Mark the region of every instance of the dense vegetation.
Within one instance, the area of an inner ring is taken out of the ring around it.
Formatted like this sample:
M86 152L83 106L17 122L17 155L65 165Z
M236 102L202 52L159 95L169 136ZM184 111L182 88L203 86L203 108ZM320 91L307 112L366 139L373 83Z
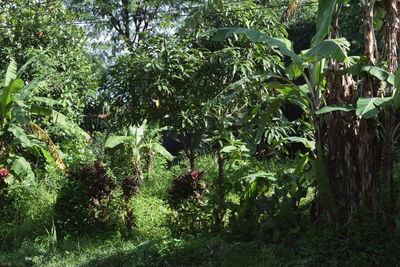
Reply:
M0 7L0 266L337 266L396 266L400 261L398 203L400 199L399 152L397 142L399 136L400 76L398 69L398 38L399 4L394 0L241 0L139 0L105 1L56 0L50 1L2 0Z

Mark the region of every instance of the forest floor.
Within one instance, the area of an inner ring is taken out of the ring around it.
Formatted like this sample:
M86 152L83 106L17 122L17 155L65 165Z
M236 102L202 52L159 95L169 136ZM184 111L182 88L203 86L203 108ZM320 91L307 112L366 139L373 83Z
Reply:
M106 239L102 238L90 237L71 239L53 244L47 240L38 240L25 243L18 249L0 253L0 266L135 266L397 266L400 262L400 232L388 233L378 224L369 224L367 225L350 226L339 228L334 228L327 226L316 228L311 228L299 237L287 237L275 242L268 242L258 239L248 242L227 239L224 235L217 235L183 239L163 238L156 240L141 241L134 237L129 239L114 236Z

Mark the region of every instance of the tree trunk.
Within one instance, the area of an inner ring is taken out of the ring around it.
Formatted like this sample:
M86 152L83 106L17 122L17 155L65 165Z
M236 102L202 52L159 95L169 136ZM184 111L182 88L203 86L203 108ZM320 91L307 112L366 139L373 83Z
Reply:
M222 223L223 219L223 215L225 208L225 172L224 167L225 163L225 159L223 155L219 150L218 152L218 195L219 205L217 217L217 221L218 223Z
M366 120L350 112L332 112L325 116L325 133L324 142L326 149L326 163L329 177L334 197L338 204L340 220L346 222L352 220L356 212L365 211L364 219L369 220L373 219L378 215L379 205L379 185L378 181L380 156L379 152L379 143L376 134L377 127L374 120ZM328 84L326 95L327 105L350 104L355 104L359 97L355 81L348 75L340 75L336 73L345 66L331 60L327 76ZM373 16L374 0L372 0L366 10L365 17L365 52L372 64L377 60L377 53L375 37L373 30ZM364 86L369 96L377 96L377 89L373 80L368 77ZM338 19L334 19L331 36L338 39L339 35Z
M143 172L142 165L140 159L136 159L135 161L136 171L138 181L141 182L143 179Z
M385 206L389 224L395 225L393 217L394 209L393 177L394 145L394 139L396 124L395 114L396 110L388 107L382 117L384 130L383 151L383 165L384 191L385 195L384 196ZM388 62L388 69L392 74L398 69L398 43L399 21L398 5L397 0L385 0L384 3L387 14L384 29L384 40L382 58ZM393 93L393 87L389 86L386 91L381 93L385 96L391 96Z
M384 28L384 36L383 51L382 55L383 59L388 62L388 69L392 74L397 70L398 64L398 36L399 26L398 7L397 0L386 0L384 1L386 12L387 12L385 25ZM388 91L386 95L391 95L392 91Z
M148 152L147 161L147 177L149 178L147 178L149 181L153 168L154 152L150 149Z

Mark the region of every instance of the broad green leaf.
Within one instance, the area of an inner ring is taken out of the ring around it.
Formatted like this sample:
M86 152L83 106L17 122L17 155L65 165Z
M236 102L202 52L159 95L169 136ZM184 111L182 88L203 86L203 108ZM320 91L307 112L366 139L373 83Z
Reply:
M259 31L253 29L241 28L220 28L222 29L217 29L209 31L202 35L212 35L214 41L222 41L228 38L232 35L241 33L245 34L247 38L253 42L265 43L272 47L277 47L282 54L290 57L294 61L299 64L303 63L301 57L294 53L293 49L292 44L288 39L284 38L277 38L271 37Z
M400 68L398 68L395 74L394 81L394 86L395 90L393 98L393 105L397 108L399 108L400 106Z
M386 82L392 85L394 85L395 79L394 75L391 73L381 68L373 66L364 66L360 68L362 69L361 70L366 72L375 77L381 81Z
M37 78L35 78L27 85L22 88L19 93L16 97L17 98L20 100L25 101L30 99L34 90L39 82L39 79Z
M129 134L134 138L131 140L134 140L136 146L137 145L138 145L142 139L144 135L144 132L146 127L145 123L138 127L136 126L130 126L129 129Z
M349 47L349 43L343 38L339 38L341 39L332 39L324 40L320 42L314 47L306 52L305 55L306 57L311 58L317 56L321 57L334 59L340 62L345 62L349 59L347 59L347 54L345 50L345 47Z
M61 101L56 100L46 97L33 97L32 100L36 102L45 103L51 106L54 105L60 105L62 104Z
M318 7L316 22L316 33L311 42L311 47L313 47L318 43L324 39L328 33L331 25L332 17L335 11L338 0L319 0Z
M275 173L269 173L261 171L250 175L248 175L242 178L242 179L249 180L247 181L251 183L253 182L259 177L263 177L268 178L268 180L272 181L276 181L276 177Z
M151 143L150 147L155 153L159 154L165 158L170 161L172 161L174 158L163 146L157 143Z
M13 100L13 94L20 89L24 87L24 83L22 79L18 79L16 80L12 80L9 84L9 85L4 88L0 91L0 97L1 113L0 115L4 117L8 115L10 107L10 105Z
M312 150L316 149L315 148L315 142L302 137L286 137L283 139L289 141L294 142L298 142L302 143L308 148Z
M105 144L105 148L113 148L123 143L129 142L134 140L134 137L130 136L111 136L106 140Z
M11 125L8 130L9 131L15 136L24 148L28 148L33 146L33 144L23 129L15 125Z
M317 116L318 115L334 111L347 111L345 112L351 111L356 109L356 107L354 105L350 104L344 104L340 105L332 105L326 106L322 108L317 111L316 112Z
M13 80L17 79L17 65L16 61L12 60L11 61L8 66L4 79L1 83L0 86L7 87L10 83Z
M380 110L379 107L382 107L392 100L392 97L378 98L380 97L376 97L372 98L359 98L357 102L357 105L356 114L361 116L367 119L375 117L379 114Z
M26 159L20 156L15 156L11 158L12 160L11 167L15 174L21 178L25 178L34 179L34 174L32 170L31 165L26 160Z
M21 78L22 75L30 64L35 60L37 59L34 57L30 59L23 65L22 65L16 73L17 78Z
M12 120L17 123L21 125L25 125L29 122L30 118L29 110L25 103L15 100L14 103L13 107L11 109L10 113L12 113Z
M230 153L234 151L236 151L236 147L231 145L230 146L226 146L221 149L220 152L225 153Z
M72 128L76 130L81 134L84 136L89 136L88 134L75 123L69 121L66 116L61 113L58 112L53 109L37 105L31 105L30 112L34 114L49 116L51 117L53 122L63 127L68 128Z
M32 105L30 110L31 112L32 113L42 115L49 116L52 118L53 122L58 124L64 127L71 127L71 123L68 122L66 117L62 114L52 109L37 105Z

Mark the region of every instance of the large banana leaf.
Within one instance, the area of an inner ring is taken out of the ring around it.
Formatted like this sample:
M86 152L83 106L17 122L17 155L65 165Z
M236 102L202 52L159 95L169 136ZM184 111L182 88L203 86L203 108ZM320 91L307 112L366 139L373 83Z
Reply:
M11 80L6 87L3 87L0 91L0 112L1 110L0 116L4 118L5 117L11 118L10 110L12 102L13 102L13 94L19 90L24 87L24 83L22 79L17 79L15 80Z
M317 30L315 36L312 38L311 47L315 46L317 44L325 38L328 33L330 29L332 18L333 15L335 11L336 5L338 2L338 0L319 0L317 15L316 22L316 26Z
M21 128L15 125L11 125L8 129L8 131L12 133L17 139L22 146L22 147L27 148L34 146L30 139L27 135L24 129Z
M340 62L344 62L348 61L348 59L347 54L345 49L349 47L350 45L347 40L343 38L338 38L340 39L328 39L320 42L315 46L306 52L305 55L306 57L311 59L317 56L325 58L329 58L334 59Z
M30 180L34 179L34 174L31 167L30 163L26 161L26 159L20 156L13 156L8 159L10 165L11 163L11 167L14 172L18 177L25 178L23 182L29 183Z
M384 106L390 102L393 98L392 97L378 98L380 97L375 97L373 98L359 98L357 102L357 105L356 114L361 116L367 119L375 117L379 114L380 110L380 108Z
M331 112L334 111L347 111L345 112L351 111L356 109L356 106L351 104L345 104L341 105L332 105L326 106L322 108L317 111L316 112L317 116L318 115Z
M63 127L68 128L72 128L76 130L81 134L84 136L88 136L88 134L75 123L72 122L68 120L66 116L61 113L54 110L54 109L41 106L37 105L31 105L30 110L31 113L34 114L43 115L51 117L53 122ZM45 101L46 98L41 98L41 101Z
M377 97L372 98L359 98L356 105L347 104L339 105L326 106L322 108L315 113L318 115L334 111L344 111L348 112L349 111L356 110L356 114L368 119L372 118L377 116L382 108L393 101L393 97L383 97L385 98Z
M146 125L145 123L138 127L134 126L130 126L129 128L129 132L134 141L136 146L139 145L144 135L145 129L146 129Z
M158 154L159 154L165 158L170 161L172 161L174 158L163 146L157 143L151 143L146 146L154 152Z
M124 143L133 141L134 139L134 137L132 136L109 136L105 143L105 148L113 148L119 145Z
M0 83L0 87L7 87L11 81L17 79L17 65L15 61L13 60L11 60L10 64L9 64L5 74L4 78Z

